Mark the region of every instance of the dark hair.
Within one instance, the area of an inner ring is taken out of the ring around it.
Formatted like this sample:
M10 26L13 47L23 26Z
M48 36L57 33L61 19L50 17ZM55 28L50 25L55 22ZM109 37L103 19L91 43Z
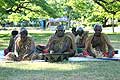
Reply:
M94 31L96 27L100 27L102 30L102 25L96 24L94 26Z
M83 28L81 27L80 26L77 30L77 32L80 31L80 32L84 32Z
M57 30L64 30L64 26L63 25L59 25L58 27L57 25Z
M12 31L11 34L13 35L17 35L18 33L18 31Z
M76 31L76 27L74 27L73 26L72 31Z
M28 31L26 30L24 30L19 33L22 34L28 35Z

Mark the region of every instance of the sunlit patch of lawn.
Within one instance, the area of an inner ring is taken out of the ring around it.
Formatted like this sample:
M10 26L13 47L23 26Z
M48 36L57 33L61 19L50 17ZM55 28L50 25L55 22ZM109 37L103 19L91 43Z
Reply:
M36 45L39 44L47 44L47 43L49 39L52 34L53 33L30 33L30 34L33 38L35 41Z
M86 68L87 66L80 65L76 64L74 64L74 67L72 63L71 64L69 63L65 63L67 62L63 63L59 62L60 63L56 63L42 62L37 62L27 61L23 61L21 62L16 62L5 64L7 63L2 63L0 66L3 67L16 69L29 70L37 70L41 69L44 70L48 69L49 71L53 70L64 71L68 71L80 68L83 69L81 68Z
M0 66L0 72L1 70L0 77L1 75L0 79L7 80L119 80L120 76L120 72L119 67L120 69L119 62L111 61L107 61L109 62L62 62L56 63L40 62L35 63L29 62L22 62L6 63L1 63Z

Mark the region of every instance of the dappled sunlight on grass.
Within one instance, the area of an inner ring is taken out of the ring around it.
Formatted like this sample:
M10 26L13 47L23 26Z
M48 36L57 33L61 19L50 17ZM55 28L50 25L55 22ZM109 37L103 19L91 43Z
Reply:
M26 62L22 62L6 63L1 63L0 65L0 69L1 73L0 74L2 77L0 77L0 80L102 80L106 80L107 77L107 80L119 80L120 76L118 73L120 73L119 68L119 62L112 61L108 62L62 62L56 63L40 62L32 62L24 61ZM115 67L113 66L116 65ZM6 75L8 76L5 76Z
M120 41L113 40L110 42L116 43L120 43Z
M5 48L7 48L8 45L8 42L5 43L5 42L2 42L0 41L0 50L4 50ZM3 43L4 43L4 44Z
M10 31L0 31L0 35L3 34L10 34L12 32Z
M25 61L27 62L22 62L6 63L0 63L0 72L1 70L0 77L1 75L0 80L119 80L120 77L119 72L120 74L119 66L119 62L115 61L101 62L64 62L54 63L42 62L38 62L32 63L34 62L29 62Z
M66 71L80 69L87 68L87 66L80 65L78 64L64 63L55 63L41 62L28 62L30 61L24 62L25 61L21 62L17 62L11 63L5 64L7 63L2 63L1 62L0 67L13 68L14 69L29 70L44 70L57 71L55 70L60 71Z
M45 34L41 33L32 33L34 34L30 34L33 38L35 41L35 43L36 45L41 44L47 44L49 39L52 34L50 33L43 33Z

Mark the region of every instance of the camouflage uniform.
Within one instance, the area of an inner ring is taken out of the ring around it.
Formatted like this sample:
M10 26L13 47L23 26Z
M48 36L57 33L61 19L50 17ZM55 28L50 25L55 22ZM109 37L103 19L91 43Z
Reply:
M82 35L81 36L77 35L75 41L77 48L77 53L81 53L85 47L85 43L88 36L88 31L84 31Z
M35 47L33 39L31 37L27 37L26 41L23 42L23 40L22 42L20 37L18 37L15 42L15 50L18 54L18 57L16 57L14 53L11 54L10 52L7 56L7 58L10 58L12 60L23 60L23 56L27 54L28 54L28 58L27 56L25 60L31 60L32 57L35 49Z
M86 41L85 50L86 51L91 55L91 56L96 57L96 54L94 53L94 49L103 53L109 52L110 55L112 50L113 52L114 50L115 49L111 46L110 41L107 36L106 34L102 33L101 32L101 36L97 39L95 41L94 36L94 35L89 36Z
M59 52L59 49L60 51L63 47L65 42L69 40L68 39L70 40L69 48L64 52L70 52L71 50L75 50L75 42L74 38L75 38L73 34L71 33L64 33L66 34L62 37L56 37L55 35L51 37L49 44L49 47L51 51L52 49L55 53Z
M75 47L76 49L75 42L74 38L75 40L75 38L73 34L69 32L67 33L65 33L63 37L58 37L55 35L52 36L49 41L49 51L51 51L52 49L53 53L52 52L53 56L52 56L48 59L53 59L49 61L55 60L54 61L59 61L57 59L60 57L62 56L63 58L64 54L65 54L67 53L69 57L70 56L74 56L75 52ZM65 51L63 53L59 53L60 50L63 49L64 45L67 41L71 41L69 43L69 48ZM54 55L55 54L59 54L58 56ZM62 54L63 54L63 55L59 55ZM61 59L61 61L62 61L62 60ZM56 58L56 59L55 59L55 58Z

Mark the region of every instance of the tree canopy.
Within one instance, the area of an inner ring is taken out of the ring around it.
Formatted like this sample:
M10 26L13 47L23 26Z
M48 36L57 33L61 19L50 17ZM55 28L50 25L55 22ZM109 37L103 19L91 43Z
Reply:
M54 18L66 16L73 20L79 20L85 22L99 22L103 24L110 18L111 18L113 14L115 17L116 18L120 18L120 0L0 0L0 19L1 23L6 21L13 22L18 22L24 20L28 20L36 18Z
M31 18L40 18L45 17L43 18L52 17L57 17L56 13L55 13L56 11L50 6L49 5L45 0L0 0L0 11L1 19L6 19L6 18L10 20L8 21L12 21L14 20L16 21L15 19L17 18L18 19L17 21L20 20L27 20ZM11 20L12 18L13 20Z
M93 0L93 1L103 8L106 12L116 15L115 14L120 11L120 0Z

